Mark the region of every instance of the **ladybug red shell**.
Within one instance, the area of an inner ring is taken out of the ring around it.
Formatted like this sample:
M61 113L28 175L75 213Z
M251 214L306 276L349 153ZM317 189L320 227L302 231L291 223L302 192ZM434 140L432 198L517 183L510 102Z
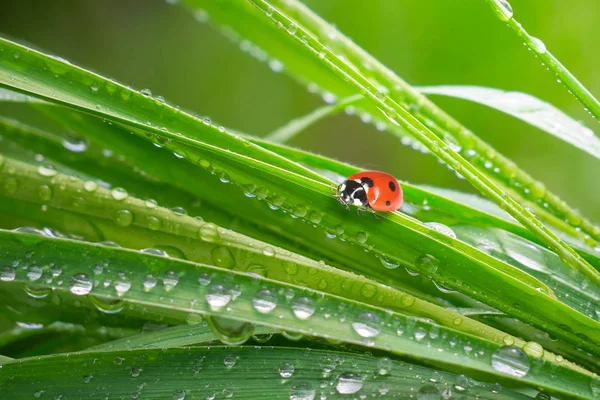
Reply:
M337 187L337 197L339 201L347 206L350 204L355 205L363 209L370 209L380 211L395 211L401 207L403 200L403 193L401 187L396 179L392 176L386 173L378 171L364 171L352 175Z

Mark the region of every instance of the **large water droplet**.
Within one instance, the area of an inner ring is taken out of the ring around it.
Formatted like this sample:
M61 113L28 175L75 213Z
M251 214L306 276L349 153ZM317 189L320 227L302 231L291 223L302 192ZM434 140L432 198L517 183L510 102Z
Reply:
M215 284L209 288L206 294L206 299L210 307L213 311L217 311L226 306L231 300L231 295L227 289L223 285Z
M42 165L38 167L38 173L43 176L47 177L51 177L56 175L58 172L54 166L49 164L45 165Z
M114 284L115 291L116 291L118 296L122 296L123 295L129 291L131 287L131 283L124 275L120 275L117 279Z
M222 246L218 246L211 251L211 255L213 260L214 265L219 267L231 269L231 268L235 267L236 263L234 256L230 249L227 247Z
M267 289L261 289L256 295L253 300L253 305L254 309L260 313L265 314L269 313L275 309L277 305L277 298L275 294L271 290Z
M344 373L339 376L336 385L336 391L341 394L352 394L356 393L362 389L364 383L362 379L359 375L351 373Z
M359 314L356 321L351 324L356 333L360 335L361 337L368 338L376 336L380 333L379 319L375 313L369 312L366 312Z
M14 280L16 276L16 272L14 268L10 267L4 267L0 273L0 281L9 282Z
M286 361L282 361L279 367L279 375L283 378L290 378L293 374L295 370L295 366L291 363Z
M383 357L378 360L377 365L377 370L380 375L388 375L391 371L393 365L392 361L388 358L387 357Z
M530 366L530 361L526 353L518 347L512 346L506 346L497 350L492 356L492 366L496 371L519 378L524 376L528 373Z
M123 200L128 197L128 194L126 190L122 188L116 188L111 191L111 193L112 197L116 200L120 201Z
M457 237L455 233L452 229L445 225L440 223L434 222L428 222L424 224L424 225L442 234L453 238L456 239Z
M418 256L415 262L416 267L423 271L427 272L432 274L436 272L439 266L439 261L434 257L427 254Z
M226 318L211 316L207 321L212 331L220 341L228 345L240 345L246 342L252 335L255 329L255 325L250 323Z
M143 283L144 291L148 292L149 291L153 289L157 284L157 278L152 275L153 274L149 274L145 276Z
M72 294L79 295L86 295L90 293L92 289L93 285L91 279L84 274L76 274L72 279L70 285L70 290Z
M42 268L38 266L33 266L28 269L27 274L26 273L27 277L30 281L36 281L42 276L42 272L43 272Z
M441 400L442 398L440 391L439 391L435 385L431 384L426 384L422 386L421 386L417 394L417 399L420 400Z
M544 348L540 344L536 342L530 341L525 344L523 348L526 354L530 356L535 358L539 358L543 357L544 353Z
M513 15L512 5L506 0L492 0L488 2L492 8L495 13L497 17L503 21L507 21L511 19Z
M199 232L199 236L201 240L208 242L216 242L220 240L220 236L218 228L215 224L211 223L206 223L201 226Z
M290 395L289 400L314 400L316 393L315 388L314 390L309 382L300 382L292 387L290 391Z
M87 143L85 140L81 139L63 139L62 144L68 151L79 153L85 151L87 148Z
M305 320L309 318L314 314L316 306L314 300L308 297L300 297L293 302L292 309L294 314L298 319Z
M100 311L107 314L115 314L121 311L125 307L125 302L118 300L114 301L106 300L93 296L89 296L90 302Z
M186 392L182 389L176 389L173 393L172 399L175 400L184 400L186 396Z
M179 279L175 271L167 271L163 277L163 285L166 292L170 291L174 288L176 287L179 282Z
M394 260L393 259L383 256L379 258L383 266L388 269L393 269L397 268L400 264Z

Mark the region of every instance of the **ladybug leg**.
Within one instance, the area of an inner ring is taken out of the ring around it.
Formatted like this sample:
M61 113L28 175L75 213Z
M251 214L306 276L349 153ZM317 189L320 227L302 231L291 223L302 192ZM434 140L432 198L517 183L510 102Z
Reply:
M351 210L350 209L349 205L341 198L339 197L337 198L339 202L345 206L347 211Z
M374 209L370 208L371 211L374 217L378 220L380 220L380 217L379 217Z

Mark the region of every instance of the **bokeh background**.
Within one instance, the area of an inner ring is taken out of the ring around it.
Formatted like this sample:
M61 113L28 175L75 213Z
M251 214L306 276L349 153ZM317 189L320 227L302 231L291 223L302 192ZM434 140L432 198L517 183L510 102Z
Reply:
M241 51L209 25L198 22L184 9L160 0L24 0L14 1L0 0L0 33L50 52L138 89L147 88L177 105L211 118L220 124L258 135L264 135L290 120L323 104L321 98L311 94L285 74L278 74ZM479 85L526 92L552 103L599 133L600 127L541 64L512 32L494 16L484 0L303 0L309 6L410 83L415 85L456 84ZM526 124L487 108L464 101L435 96L434 100L464 124L593 220L599 223L600 161ZM471 187L433 159L404 146L388 134L379 132L355 118L340 115L323 121L292 140L293 145L366 167L386 170L405 180L471 191ZM531 34L542 39L546 45L593 94L600 96L600 56L598 40L600 36L600 0L511 0L516 17Z

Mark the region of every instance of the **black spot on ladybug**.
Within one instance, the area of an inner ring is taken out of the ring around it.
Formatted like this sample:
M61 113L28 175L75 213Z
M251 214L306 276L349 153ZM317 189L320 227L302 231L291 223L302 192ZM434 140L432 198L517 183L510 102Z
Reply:
M369 188L374 186L373 180L372 179L367 177L363 177L362 179L361 177L361 183L366 184Z
M392 192L396 191L396 186L394 182L390 181L389 183L389 187Z
M386 206L390 206L391 204L391 202L390 201L386 201L385 205L386 203Z

